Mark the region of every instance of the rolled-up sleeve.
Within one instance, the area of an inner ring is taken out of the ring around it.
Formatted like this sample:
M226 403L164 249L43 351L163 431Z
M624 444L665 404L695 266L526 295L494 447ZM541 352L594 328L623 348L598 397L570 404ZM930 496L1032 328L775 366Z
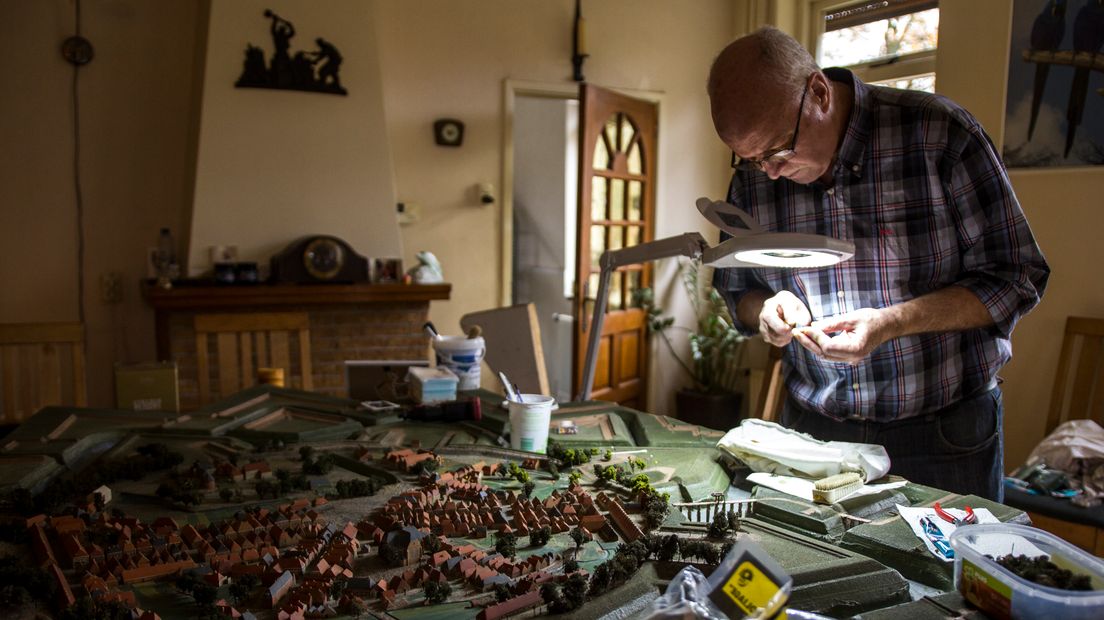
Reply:
M975 122L964 125L952 136L950 154L942 171L952 205L961 253L961 270L964 276L955 283L973 292L989 311L997 331L1006 338L1010 335L1017 321L1040 301L1047 283L1050 271L1014 193L1004 167L988 137Z

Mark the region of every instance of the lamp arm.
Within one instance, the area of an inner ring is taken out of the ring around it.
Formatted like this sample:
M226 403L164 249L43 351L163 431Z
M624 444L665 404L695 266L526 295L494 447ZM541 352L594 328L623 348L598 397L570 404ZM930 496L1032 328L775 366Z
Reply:
M699 259L708 246L701 234L694 232L652 241L621 249L604 252L599 260L600 270L600 279L587 341L587 347L580 390L575 400L580 401L587 400L592 390L595 371L599 340L601 336L609 291L609 283L613 272L619 267L673 257L684 256L693 259Z

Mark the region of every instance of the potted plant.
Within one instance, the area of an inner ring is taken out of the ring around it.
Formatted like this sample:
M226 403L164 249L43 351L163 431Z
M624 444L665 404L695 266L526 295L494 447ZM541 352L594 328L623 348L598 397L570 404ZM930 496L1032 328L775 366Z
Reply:
M676 394L676 416L680 419L711 428L726 429L738 424L741 406L740 379L747 373L742 363L746 338L735 327L722 297L712 286L702 280L703 268L698 262L687 261L680 268L683 285L690 299L696 323L693 329L675 325L674 317L664 316L662 309L656 306L653 291L649 288L638 289L634 294L634 303L646 311L649 332L658 335L679 365L693 381L692 385L680 389ZM686 361L679 353L672 340L672 331L686 332L691 356Z

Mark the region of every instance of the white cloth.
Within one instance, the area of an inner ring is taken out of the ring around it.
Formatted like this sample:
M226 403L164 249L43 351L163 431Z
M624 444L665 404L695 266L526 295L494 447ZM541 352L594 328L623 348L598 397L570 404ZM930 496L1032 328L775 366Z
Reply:
M716 446L748 465L752 470L770 473L819 479L844 472L860 472L866 481L876 480L889 472L890 460L885 448L880 445L833 441L829 442L820 441L806 434L785 428L778 424L757 419L745 419L721 438Z

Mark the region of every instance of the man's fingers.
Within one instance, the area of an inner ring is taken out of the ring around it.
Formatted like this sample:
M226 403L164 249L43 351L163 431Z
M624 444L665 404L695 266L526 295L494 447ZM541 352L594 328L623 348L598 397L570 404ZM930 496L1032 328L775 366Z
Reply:
M793 329L793 336L798 342L802 346L817 356L824 357L824 352L820 346L807 334L806 328Z
M811 315L805 306L798 299L789 300L781 306L786 323L792 327L800 327L809 325L811 321Z

